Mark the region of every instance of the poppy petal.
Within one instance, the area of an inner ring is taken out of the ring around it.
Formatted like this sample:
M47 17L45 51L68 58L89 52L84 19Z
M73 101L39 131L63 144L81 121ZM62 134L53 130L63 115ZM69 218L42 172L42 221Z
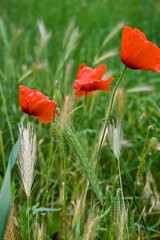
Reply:
M79 98L84 95L83 94L82 92L84 92L80 89L81 90L76 90L75 95L76 98Z
M75 81L74 88L77 90L75 94L75 97L78 98L82 96L85 96L87 91L87 96L91 95L93 93L97 90L101 90L105 91L106 90L110 92L110 88L109 83L114 79L113 77L111 78L106 80L102 80L100 81L92 79L86 83L86 80L85 79L77 80Z
M100 80L103 76L106 70L107 70L107 66L105 65L101 65L103 66L97 66L94 70L90 77L95 79Z
M88 66L84 63L82 63L78 71L77 78L78 80L78 77L83 68L84 68Z
M84 62L83 65L82 63L78 71L77 78L78 79L86 78L90 78L90 77L93 73L94 70L92 68L88 67L87 66Z
M40 114L38 115L34 115L43 123L48 123L54 120L53 119L54 110L57 106L57 105L54 101L50 101L47 103L42 105ZM57 116L57 110L55 110L55 116Z
M77 98L81 98L79 97L83 96L85 97L86 95L86 91L81 90L77 90L75 93L75 97ZM92 90L94 91L87 91L87 96L89 96L95 92L97 90Z
M53 119L53 114L54 110L57 106L57 104L53 101L49 101L49 99L43 94L36 90L31 90L28 88L22 85L19 88L19 98L22 111L26 113L37 117L41 122L46 123L51 122ZM55 113L55 118L57 115L57 110Z
M86 92L88 97L90 95L93 93L97 90L106 90L110 92L110 88L109 83L115 78L111 78L106 80L102 80L102 78L107 68L107 66L106 65L98 66L94 69L93 69L89 67L84 63L82 63L78 71L77 78L74 83L73 87L76 91L75 93L75 97L78 98L82 96L86 96Z
M137 29L133 29L127 26L125 26L123 30L122 38L121 51L121 59L124 64L128 67L135 69L146 70L150 70L160 72L160 49L153 43L147 40L146 36L141 31Z
M27 96L30 92L30 89L22 85L20 85L19 88L19 99L21 108L23 112L28 113L29 113L28 110L28 105Z
M110 82L115 78L111 78L107 80L103 80L99 81L97 80L91 81L89 82L84 85L81 86L81 90L87 91L100 90L105 90L110 91L109 81Z

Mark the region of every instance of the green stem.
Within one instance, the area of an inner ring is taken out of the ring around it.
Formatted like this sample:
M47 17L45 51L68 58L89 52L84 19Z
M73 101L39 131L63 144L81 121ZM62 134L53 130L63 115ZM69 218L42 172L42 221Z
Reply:
M7 121L10 134L11 135L12 145L14 145L14 139L13 134L10 123L7 111L7 109L4 96L3 93L1 83L0 85L0 89L2 100L4 107L6 117Z
M64 208L65 222L65 239L67 239L67 226L66 211L66 161L64 147L62 132L61 125L60 128L60 135L61 141L62 151L64 163Z
M154 125L150 125L147 130L146 137L145 136L145 141L142 155L141 160L137 173L136 177L136 181L134 189L134 194L135 196L138 180L139 178L141 173L143 173L143 170L145 162L145 158L147 143L150 130L153 129L155 130L155 134L156 133L156 129ZM131 208L133 204L133 198L131 202Z
M103 142L104 140L105 134L108 124L111 113L114 100L117 89L122 79L124 74L127 67L125 66L123 69L123 70L117 82L112 95L109 107L108 114L105 125L102 136L99 147L97 157L96 168L98 173L99 163L100 155L102 147Z
M52 156L50 156L48 166L49 167L47 176L46 181L45 189L46 189L44 192L43 198L42 201L42 207L44 205L45 199L48 192L48 188L47 190L49 184L49 180L51 175L51 172L53 168L53 165L56 154L57 153L58 145L57 145L55 149L54 157L52 159Z
M153 129L155 130L155 133L154 133L156 136L156 127L154 125L150 125L147 130L147 132L144 145L143 152L143 157L145 157L146 149L148 138L150 130Z
M5 158L4 153L3 142L2 133L0 130L0 139L1 149L2 157L4 172L4 176L5 174L6 169Z
M133 198L134 201L138 211L141 217L142 222L146 230L147 234L149 237L150 240L150 236L148 228L144 219L141 213L141 211L137 201L135 197L134 190L133 192L132 187L127 173L125 167L123 160L121 158L121 163L125 176L127 180L128 185L132 194Z
M83 104L79 106L74 109L68 114L66 122L67 122L69 118L73 113L79 109L84 106L84 102Z
M119 179L121 191L122 196L123 206L125 206L124 199L123 191L122 182L121 176L120 163L120 158L117 158L118 162L119 178Z
M74 109L68 114L66 122L67 122L70 116L76 111L82 107L86 105L87 101L87 93L86 91L85 98L85 99L83 104L79 106Z
M29 197L27 197L27 209L28 223L28 240L32 239L30 237L30 218L29 220L30 216L29 211L30 211L29 202Z

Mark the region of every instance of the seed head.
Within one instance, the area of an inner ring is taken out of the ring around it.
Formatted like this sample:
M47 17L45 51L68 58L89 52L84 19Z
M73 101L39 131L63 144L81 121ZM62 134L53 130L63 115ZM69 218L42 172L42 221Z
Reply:
M31 124L29 124L31 123L27 124L27 128L24 127L22 123L20 127L19 126L20 137L21 135L21 140L19 154L19 167L21 175L21 178L24 190L28 199L29 195L30 196L32 186L34 178L34 169L36 157L36 135L33 128Z
M123 133L121 129L121 125L120 122L117 122L115 126L114 122L113 120L113 125L110 124L109 127L108 136L110 145L113 152L116 158L119 159L121 151L123 137Z

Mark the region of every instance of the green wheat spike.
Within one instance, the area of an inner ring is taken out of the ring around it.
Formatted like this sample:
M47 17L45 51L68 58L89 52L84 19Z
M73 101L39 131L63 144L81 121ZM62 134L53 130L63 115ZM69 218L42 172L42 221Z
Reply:
M88 159L86 154L82 148L79 141L78 140L71 130L66 127L64 131L64 135L65 137L72 154L72 158L77 161L80 166L81 166L83 171L88 179L91 185L91 186L97 197L100 202L103 203L103 198L101 188L95 172L93 167L91 165L89 159Z

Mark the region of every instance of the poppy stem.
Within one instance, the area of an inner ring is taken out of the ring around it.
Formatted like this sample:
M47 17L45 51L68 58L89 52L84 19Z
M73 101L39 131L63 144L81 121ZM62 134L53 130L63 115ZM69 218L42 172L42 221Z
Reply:
M79 109L84 106L84 102L83 104L79 106L74 109L68 114L66 122L67 122L69 118L73 113Z
M110 103L108 112L108 116L107 116L105 125L101 139L99 147L97 157L96 168L97 174L99 171L99 165L100 155L102 147L103 142L104 140L105 134L108 124L112 109L115 96L117 89L122 79L124 74L127 67L126 65L123 69L123 70L119 78L113 91L113 92Z

